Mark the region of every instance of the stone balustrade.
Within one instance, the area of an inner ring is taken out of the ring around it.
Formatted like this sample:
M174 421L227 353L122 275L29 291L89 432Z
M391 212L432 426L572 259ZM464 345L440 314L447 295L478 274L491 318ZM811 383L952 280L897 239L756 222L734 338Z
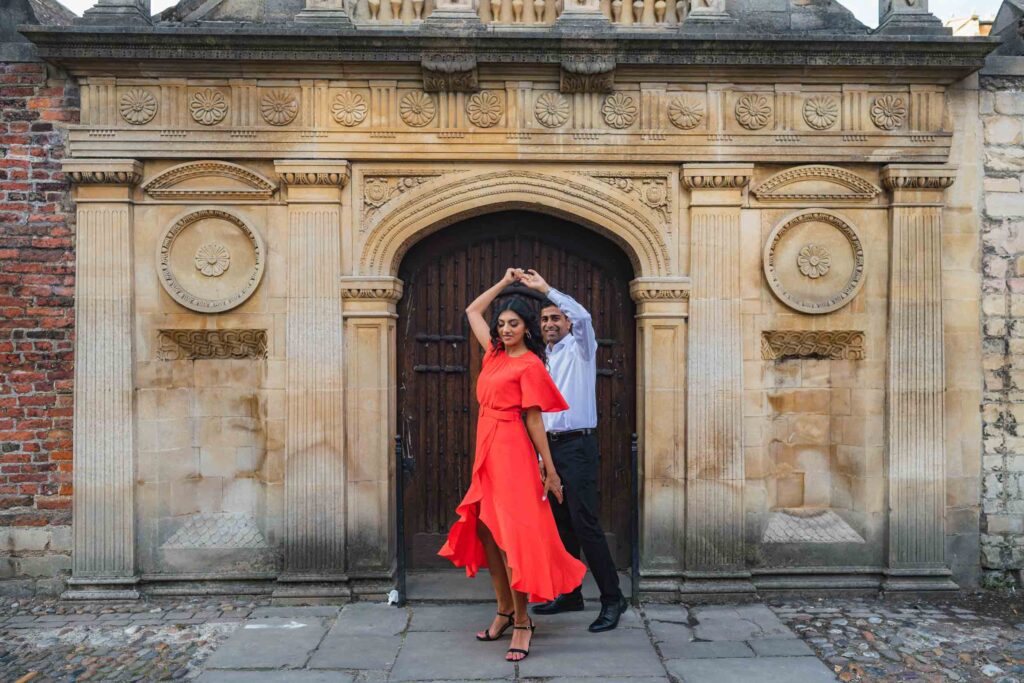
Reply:
M616 26L668 27L678 25L686 13L686 0L600 0L589 6L574 0L567 0L585 11L590 9ZM503 26L550 26L564 13L566 0L473 0L472 7L484 25ZM350 9L354 24L359 25L413 26L418 24L434 13L438 3L434 0L355 0Z

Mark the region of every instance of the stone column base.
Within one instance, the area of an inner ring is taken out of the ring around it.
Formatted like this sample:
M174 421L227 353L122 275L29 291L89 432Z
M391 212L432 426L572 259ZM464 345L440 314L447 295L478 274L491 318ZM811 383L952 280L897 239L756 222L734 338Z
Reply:
M952 572L946 568L929 569L925 568L915 568L911 569L885 569L886 579L881 586L882 590L888 592L919 592L956 591L960 588L951 578Z
M752 581L752 576L750 572L743 571L697 572L689 571L684 573L684 578L679 588L681 596L684 602L691 596L698 596L706 600L710 595L721 596L732 596L742 600L742 596L756 593L756 588Z
M114 578L70 578L67 583L69 588L61 594L61 600L100 600L104 601L135 600L140 599L140 594L136 588L139 581L138 577L118 577Z
M271 595L274 604L291 605L316 604L345 604L352 601L352 590L349 577L345 574L311 574L287 573L278 577L277 583Z

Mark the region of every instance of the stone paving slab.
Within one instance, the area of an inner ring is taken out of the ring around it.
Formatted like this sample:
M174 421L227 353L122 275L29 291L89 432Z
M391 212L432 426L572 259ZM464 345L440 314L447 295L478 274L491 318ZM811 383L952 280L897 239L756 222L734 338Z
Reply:
M338 617L336 630L352 634L397 635L406 630L410 616L409 610L405 608L397 608L386 604L356 603L345 606Z
M513 677L515 672L514 664L504 660L504 653L508 648L509 638L494 642L480 642L475 640L473 632L408 632L390 676L390 681L412 681L445 680L463 678L475 680L507 679Z
M755 653L747 643L740 641L717 641L713 642L659 643L659 648L663 657L667 659L708 659L731 658L747 658L754 657Z
M837 679L816 657L800 657L766 658L751 658L673 660L667 660L666 665L669 672L683 683L830 683Z
M694 629L695 637L702 640L714 641L719 640L739 640L743 641L759 638L796 638L795 634L787 628L773 612L766 605L742 605L738 606L717 606L696 608L690 611L698 622Z
M209 670L203 672L195 681L199 683L354 683L355 677L351 674L334 671L317 671L303 670L281 671L225 671Z
M688 624L690 617L689 609L681 605L648 604L643 607L644 615L648 620L684 624Z
M391 668L402 644L402 639L393 635L351 635L340 627L340 623L334 626L311 657L307 666L311 669L362 669L386 671Z
M538 629L533 638L529 657L519 663L520 677L552 677L568 674L585 677L635 677L664 675L664 668L646 632L640 629L619 629L595 635L585 631L580 633L551 632Z
M248 618L253 619L280 618L289 619L336 618L341 610L341 606L265 606L259 607L252 611Z
M317 648L327 631L326 627L320 619L263 619L249 622L239 628L219 647L206 664L207 669L291 669L304 667L312 651Z
M759 657L814 656L813 650L802 640L791 638L774 638L772 639L757 639L746 642Z
M531 678L524 678L518 679L523 683L669 683L670 679L666 676L660 677L589 677L585 678L571 677Z

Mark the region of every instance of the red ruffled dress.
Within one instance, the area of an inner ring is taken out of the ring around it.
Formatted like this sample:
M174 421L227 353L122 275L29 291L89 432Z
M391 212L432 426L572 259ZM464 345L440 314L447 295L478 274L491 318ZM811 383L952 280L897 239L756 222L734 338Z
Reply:
M491 532L498 546L505 551L513 589L528 593L530 602L549 601L580 586L586 567L565 550L558 534L549 503L542 500L543 490L536 453L521 416L524 410L535 406L544 412L557 412L569 408L540 359L531 352L513 358L493 346L485 355L477 386L477 398L480 405L475 458L470 487L456 510L459 516L438 554L465 568L469 578L488 565L483 546L477 535L477 519L481 520Z

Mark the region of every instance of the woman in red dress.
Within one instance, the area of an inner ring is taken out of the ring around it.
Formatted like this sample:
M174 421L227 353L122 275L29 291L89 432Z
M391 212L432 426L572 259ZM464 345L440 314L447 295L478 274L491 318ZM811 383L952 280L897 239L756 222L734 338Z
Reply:
M527 613L527 602L548 601L581 585L586 567L563 548L546 495L562 500L562 487L551 458L541 414L569 408L545 369L545 350L536 316L523 304L512 300L499 308L490 327L482 315L502 289L518 280L521 272L509 267L504 278L474 300L465 311L474 335L486 351L477 384L477 398L480 405L475 458L469 489L456 510L459 516L439 553L474 577L479 568L488 567L497 599L498 615L487 629L477 634L477 639L491 642L513 626L512 644L505 657L510 662L527 657L534 626ZM542 472L538 471L537 452L542 458Z

